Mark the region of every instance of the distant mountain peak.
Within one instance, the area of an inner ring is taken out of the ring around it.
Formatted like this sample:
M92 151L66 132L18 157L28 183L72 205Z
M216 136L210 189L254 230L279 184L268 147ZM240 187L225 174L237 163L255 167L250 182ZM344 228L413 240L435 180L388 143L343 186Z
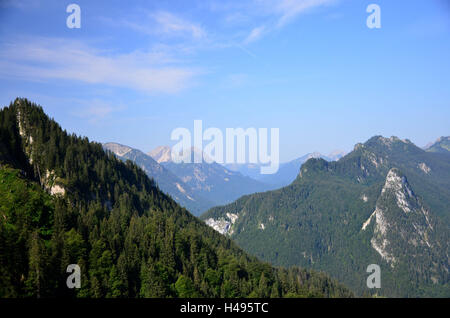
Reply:
M412 142L408 139L401 139L396 136L386 137L384 137L380 135L371 138L363 145L369 145L373 143L377 143L388 147L394 146L392 145L402 143L405 144L412 144Z
M330 159L335 161L338 160L343 157L347 154L347 152L343 150L335 149L337 150L334 150L327 155Z
M172 158L171 153L172 149L168 146L159 146L147 154L159 163L163 163L172 162ZM206 156L206 154L199 149L194 147L189 147L191 148L185 150L190 153L191 158L191 162L194 163L194 157L197 153L197 155L201 155L202 153L202 162L207 163L212 163L213 160Z
M428 144L424 147L425 150L429 152L448 153L450 153L450 136L443 136L438 138L435 142L432 142Z
M346 157L351 154L364 157L370 160L376 168L383 166L383 163L396 154L403 153L409 153L409 155L413 153L419 154L424 151L418 147L408 139L401 139L395 136L389 137L389 138L381 136L374 136L365 142L356 144L352 152L347 155ZM376 161L381 161L377 163Z
M316 151L316 152L311 153L307 155L308 160L309 159L314 158L319 158L323 156L322 154Z
M445 141L450 141L450 136L446 136L446 137L444 136L442 136L438 138L435 143L437 143L447 140Z
M158 146L147 154L159 163L167 162L171 161L171 148L168 146Z
M111 151L118 156L122 157L128 153L133 150L133 148L117 143L112 142L108 142L103 144L103 147L110 151Z

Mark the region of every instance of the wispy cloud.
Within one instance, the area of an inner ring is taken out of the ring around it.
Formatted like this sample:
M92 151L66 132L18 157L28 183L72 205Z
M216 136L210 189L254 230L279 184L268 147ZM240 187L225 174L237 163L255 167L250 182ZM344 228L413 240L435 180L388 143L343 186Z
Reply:
M25 9L29 9L36 8L40 4L38 0L0 0L0 8L8 8Z
M302 14L316 8L336 3L339 0L253 0L252 2L254 18L253 19L258 21L258 26L252 28L242 43L247 44L260 39L265 35L276 29L280 29L297 18Z
M95 98L91 100L85 100L79 101L80 107L75 111L71 113L73 116L81 118L86 119L91 123L96 123L102 120L109 118L114 113L125 109L124 105L115 105L100 99Z
M190 35L194 38L202 38L206 36L206 33L202 27L197 24L190 22L179 17L169 12L160 11L152 15L153 17L158 24L160 32L167 34L186 34Z
M36 40L5 43L0 45L0 77L15 77L39 81L53 79L71 80L91 84L102 84L119 87L123 87L150 93L175 93L187 87L200 72L196 69L169 64L170 58L165 53L149 51L135 51L124 54L115 54L109 51L100 50L82 43L63 39L51 38L41 38Z
M158 35L172 38L173 37L180 37L190 39L195 39L197 40L206 38L207 34L206 30L199 24L191 21L176 14L166 11L162 11L150 12L145 10L141 13L118 21L107 17L102 17L102 20L110 25L124 27L140 33L152 36Z
M112 51L84 42L58 38L15 38L9 41L5 40L0 42L0 78L17 78L34 81L65 80L91 84L106 85L110 87L120 87L150 93L176 93L192 85L204 70L192 66L186 60L187 56L194 56L200 50L209 50L220 49L236 46L252 57L257 56L248 49L248 45L261 39L268 34L283 27L308 10L330 4L339 0L244 0L239 2L227 3L213 1L209 10L213 11L217 19L233 24L224 30L223 24L209 22L206 27L199 22L199 14L194 20L181 12L169 12L165 10L134 12L135 16L120 20L114 20L110 18L103 18L103 22L115 26L126 27L130 30L149 35L149 39L153 44L151 49L137 48L126 53Z
M263 34L266 28L265 26L258 26L260 27L253 28L250 33L244 41L246 44L253 42L259 39Z
M274 11L279 13L280 16L278 20L277 26L279 27L283 26L294 19L301 14L305 12L314 8L331 4L337 0L283 0L281 1L270 1L274 3Z

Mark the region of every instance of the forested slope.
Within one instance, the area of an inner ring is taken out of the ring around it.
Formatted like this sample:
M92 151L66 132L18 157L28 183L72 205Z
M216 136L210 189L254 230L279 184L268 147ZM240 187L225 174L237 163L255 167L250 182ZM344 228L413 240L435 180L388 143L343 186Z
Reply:
M450 230L450 155L426 152L407 140L375 136L363 144L358 144L352 152L338 161L328 162L322 159L310 159L303 165L297 178L291 185L274 191L245 196L231 204L211 209L201 217L209 224L232 238L246 251L273 264L287 266L295 265L325 271L361 295L367 292L395 297L440 296L450 297L449 252ZM380 264L382 274L382 289L369 290L366 285L366 269L369 264Z

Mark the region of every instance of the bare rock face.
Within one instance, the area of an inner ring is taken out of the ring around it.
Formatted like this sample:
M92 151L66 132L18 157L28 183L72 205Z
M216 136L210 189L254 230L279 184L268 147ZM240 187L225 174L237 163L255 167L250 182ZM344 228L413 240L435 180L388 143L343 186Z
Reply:
M224 235L232 235L233 231L233 227L232 229L233 224L237 221L239 215L231 213L227 213L225 217L220 218L216 219L212 218L205 220L205 223L214 229L218 232Z
M156 148L148 153L149 156L159 163L172 161L171 160L171 148L167 146L160 146Z
M16 104L19 108L17 112L17 122L19 130L19 135L21 136L25 152L28 157L29 163L33 166L37 173L41 185L46 191L52 195L56 195L65 196L66 191L61 181L61 178L58 177L54 171L45 170L39 163L40 161L36 159L40 154L36 147L34 143L33 134L33 129L25 116L22 114L19 101L16 101Z
M132 148L127 146L122 145L117 143L108 143L104 144L104 148L105 148L111 151L118 156L121 157L132 151Z
M362 226L362 230L367 230L369 225L375 220L371 242L372 247L379 253L381 257L393 267L399 262L404 255L416 257L426 257L433 254L432 250L440 244L434 237L434 224L427 209L423 205L421 201L414 193L405 176L397 169L393 168L388 173L374 212Z
M430 173L431 169L431 168L426 165L426 164L422 162L423 163L419 163L418 166L418 168L424 172L426 174Z

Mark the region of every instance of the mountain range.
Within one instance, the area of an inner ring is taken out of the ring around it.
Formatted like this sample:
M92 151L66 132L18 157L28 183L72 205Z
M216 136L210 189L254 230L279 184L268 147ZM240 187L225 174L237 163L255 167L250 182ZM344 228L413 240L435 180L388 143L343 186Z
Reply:
M158 185L162 191L170 195L180 204L197 216L215 206L230 203L243 195L271 190L285 186L291 183L299 173L301 165L309 159L321 157L327 160L336 160L343 156L343 151L336 151L329 157L316 152L308 154L286 163L282 163L277 173L269 175L260 175L260 164L231 164L221 165L217 163L208 163L204 161L200 163L173 163L171 157L171 148L167 146L160 146L146 154L139 150L113 142L103 144L104 148L112 152L122 160L131 160L143 169ZM193 156L196 149L191 149L191 155Z
M41 107L23 98L19 98L0 111L0 297L81 297L85 298L126 297L352 297L353 293L325 274L298 268L275 268L246 253L228 238L218 233L192 215L159 189L155 182L139 167L129 160L123 162L100 144L67 132L45 114ZM80 269L81 288L67 289L68 264L77 264ZM118 145L115 150L123 155L130 150Z
M161 190L169 195L182 206L187 208L193 215L198 215L215 205L213 202L202 197L187 184L169 170L148 155L139 150L116 143L104 143L103 147L112 152L123 161L130 160L136 164L147 173L147 175L155 180Z
M213 202L215 206L229 203L246 194L261 192L268 190L269 186L259 181L243 175L239 172L232 171L215 162L209 163L205 161L198 163L194 163L193 156L197 149L191 149L191 163L174 163L171 159L169 147L160 147L149 153L157 161L167 169L177 176L187 185L197 193Z
M395 297L450 296L449 278L450 206L450 156L448 152L432 150L445 148L443 138L425 151L408 140L402 140L396 137L387 138L376 136L363 143L357 144L351 152L337 161L328 162L321 158L312 158L302 165L299 175L290 185L277 190L245 196L228 205L212 209L200 217L208 224L220 232L231 237L246 251L273 264L285 266L297 265L324 271L343 282L360 296L368 291L365 280L367 265L378 264L381 268L382 286L380 290L370 290L371 294Z
M185 207L195 215L199 215L214 206L226 204L231 202L243 195L253 193L265 191L271 188L268 185L241 174L242 173L232 171L214 162L210 163L203 161L200 163L173 163L171 157L171 148L167 146L162 146L158 147L146 154L139 150L126 146L115 143L105 143L104 148L112 152L124 161L131 160L143 169L157 183L161 190L170 195L180 204ZM191 149L191 156L194 156L195 149Z

